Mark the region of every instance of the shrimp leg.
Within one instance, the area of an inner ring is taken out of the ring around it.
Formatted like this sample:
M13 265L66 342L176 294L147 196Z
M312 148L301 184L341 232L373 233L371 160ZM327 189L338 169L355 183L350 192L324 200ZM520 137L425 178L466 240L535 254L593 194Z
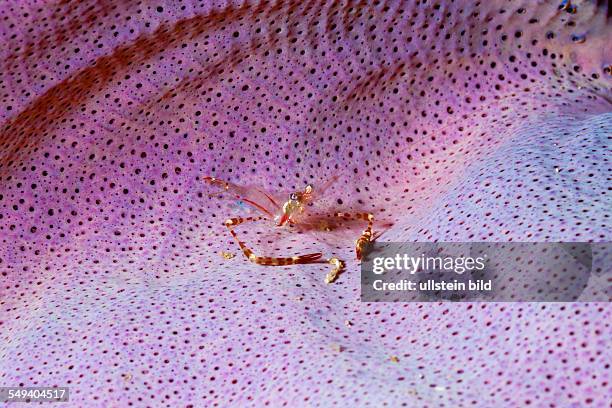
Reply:
M228 229L232 236L237 242L245 256L252 262L262 265L273 266L281 266L297 264L305 264L317 262L322 255L322 253L315 253L289 257L268 257L255 255L251 249L247 247L243 241L240 241L236 233L233 228L245 222L254 222L266 219L266 217L261 216L257 217L241 217L231 218L225 221L224 224Z
M269 217L273 217L275 215L266 206L261 203L256 201L252 196L254 191L258 192L261 196L266 198L273 206L273 208L279 207L278 203L266 192L257 188L253 189L238 186L234 184L212 177L206 176L201 179L208 184L221 188L221 191L214 193L208 195L210 197L228 192L234 195L235 198L243 201L265 214Z
M360 237L355 242L356 259L361 261L364 246L373 240L373 231L372 231L374 216L370 213L348 213L338 212L333 215L347 220L363 220L368 222L367 226Z

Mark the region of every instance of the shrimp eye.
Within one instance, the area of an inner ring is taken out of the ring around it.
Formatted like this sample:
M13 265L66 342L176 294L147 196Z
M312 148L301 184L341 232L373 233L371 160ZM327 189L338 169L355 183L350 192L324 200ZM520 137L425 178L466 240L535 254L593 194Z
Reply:
M298 196L297 193L291 193L289 197L289 199L293 201L297 201L298 200Z

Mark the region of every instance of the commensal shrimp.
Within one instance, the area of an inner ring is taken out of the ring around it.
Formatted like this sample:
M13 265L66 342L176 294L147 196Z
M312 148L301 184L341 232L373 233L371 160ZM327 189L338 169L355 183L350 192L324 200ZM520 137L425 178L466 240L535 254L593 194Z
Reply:
M306 226L312 224L312 220L308 219L307 207L313 204L338 177L333 178L316 191L313 185L307 184L303 190L292 192L284 203L262 189L252 187L243 187L212 177L203 177L203 181L213 186L220 187L221 191L208 195L212 196L226 193L233 195L233 198L249 205L260 212L260 216L236 217L227 219L224 224L248 260L260 265L273 266L281 266L297 264L322 263L330 263L334 268L326 275L326 282L330 283L334 281L344 267L344 262L336 258L321 260L323 253L314 253L285 257L258 256L239 238L234 228L241 224L263 220L273 220L276 227L293 226ZM356 259L360 261L366 244L374 240L373 225L374 218L372 214L367 212L350 213L342 212L335 212L330 215L345 221L367 221L367 226L355 242L355 249Z

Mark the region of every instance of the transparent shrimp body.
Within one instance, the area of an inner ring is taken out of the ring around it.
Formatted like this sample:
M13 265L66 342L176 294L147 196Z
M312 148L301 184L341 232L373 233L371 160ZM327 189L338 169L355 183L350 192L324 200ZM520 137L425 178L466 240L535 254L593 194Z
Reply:
M315 224L315 220L321 220L321 216L311 216L307 210L329 187L338 177L332 179L315 192L315 188L310 184L306 185L303 190L292 192L284 202L275 195L256 187L243 187L212 177L204 177L203 180L209 184L220 187L222 191L208 195L212 196L227 193L233 195L234 199L246 204L260 212L261 216L251 217L237 217L226 220L224 224L238 244L244 254L250 261L261 265L278 266L312 263L329 263L334 267L326 279L327 284L332 282L337 278L345 263L336 258L321 260L322 253L317 253L287 257L276 257L258 256L242 241L238 237L234 228L243 223L264 220L272 220L276 227L295 226L305 229L312 229ZM373 239L372 225L374 217L369 213L353 213L335 212L326 216L339 218L345 221L367 221L367 227L355 242L355 248L356 258L360 261L364 245Z

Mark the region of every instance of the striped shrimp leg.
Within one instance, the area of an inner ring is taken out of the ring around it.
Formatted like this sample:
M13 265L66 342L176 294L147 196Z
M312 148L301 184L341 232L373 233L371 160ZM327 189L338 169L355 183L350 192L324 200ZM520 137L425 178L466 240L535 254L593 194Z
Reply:
M224 224L228 229L233 238L235 239L244 254L250 261L260 265L273 266L283 266L297 264L304 264L316 262L320 259L323 253L315 253L289 257L273 257L259 256L255 255L251 249L247 247L245 243L239 239L233 228L245 222L254 222L266 219L266 217L261 216L257 217L241 217L231 218L225 221Z
M338 212L333 215L347 220L363 220L368 222L367 226L360 237L355 242L356 259L361 261L363 249L366 244L372 241L373 237L373 230L372 232L374 218L371 213L348 213Z

